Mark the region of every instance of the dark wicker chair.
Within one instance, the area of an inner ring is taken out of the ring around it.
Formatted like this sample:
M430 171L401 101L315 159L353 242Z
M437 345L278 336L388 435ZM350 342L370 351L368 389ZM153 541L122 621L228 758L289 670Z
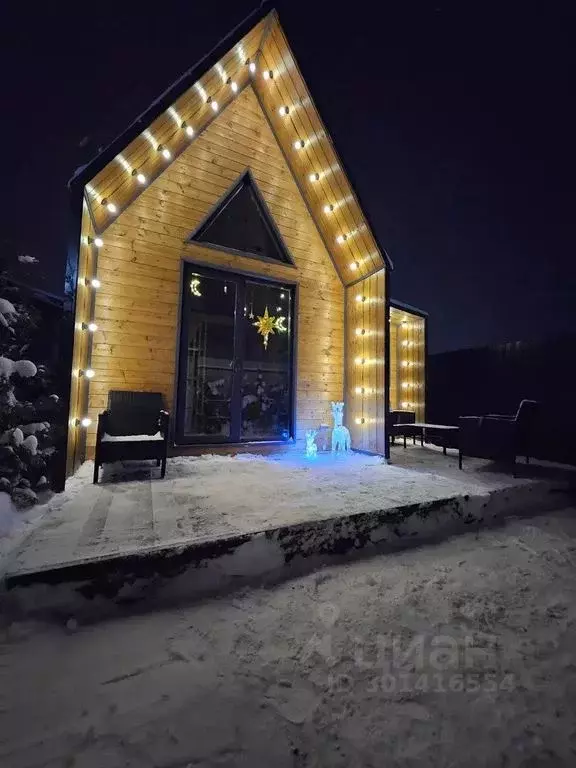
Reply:
M407 430L403 427L405 425L414 423L416 415L414 411L400 410L391 410L388 415L388 434L391 444L395 445L395 438L399 436L405 439Z
M98 483L99 469L102 464L125 460L139 460L156 459L157 466L161 466L161 477L165 477L168 442L169 424L169 414L163 407L163 399L161 393L121 391L110 391L108 398L108 409L99 415L96 441L93 482Z
M531 400L522 400L515 415L501 415L491 414L484 416L460 417L458 425L459 453L459 466L462 470L462 460L464 456L483 458L514 465L518 455L525 455L527 464L533 452L533 443L536 420L539 408L539 402Z

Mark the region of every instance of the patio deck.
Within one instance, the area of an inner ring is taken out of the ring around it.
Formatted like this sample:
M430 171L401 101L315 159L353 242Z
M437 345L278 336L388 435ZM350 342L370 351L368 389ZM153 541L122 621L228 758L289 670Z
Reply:
M164 480L151 464L107 467L100 485L91 485L91 463L85 464L64 493L54 497L44 518L12 555L6 568L5 580L9 588L39 584L81 583L92 594L125 592L127 582L181 575L194 568L194 588L227 578L272 572L299 558L343 553L364 547L401 546L408 540L420 540L504 514L529 512L531 508L545 509L558 490L565 490L573 472L551 475L538 467L529 468L529 476L515 478L493 471L487 462L468 459L466 471L458 471L456 455L442 456L441 449L412 447L394 449L390 466L378 458L355 453L343 458L320 453L314 461L303 457L301 450L290 449L267 456L246 454L170 458Z

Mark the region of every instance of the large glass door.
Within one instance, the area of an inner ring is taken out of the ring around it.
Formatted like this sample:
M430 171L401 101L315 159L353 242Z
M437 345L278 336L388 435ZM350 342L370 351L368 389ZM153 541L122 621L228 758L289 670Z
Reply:
M176 417L176 442L184 443L232 442L262 440L286 440L292 436L292 398L293 288L213 270L190 267L185 270L183 292L179 370Z

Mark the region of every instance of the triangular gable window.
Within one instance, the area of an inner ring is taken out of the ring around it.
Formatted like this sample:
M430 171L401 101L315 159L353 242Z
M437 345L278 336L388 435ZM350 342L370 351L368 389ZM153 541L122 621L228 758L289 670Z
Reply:
M289 264L293 263L289 254L250 173L246 172L234 186L226 193L206 219L190 237L189 241L201 243L224 250L243 254L249 256L274 260Z

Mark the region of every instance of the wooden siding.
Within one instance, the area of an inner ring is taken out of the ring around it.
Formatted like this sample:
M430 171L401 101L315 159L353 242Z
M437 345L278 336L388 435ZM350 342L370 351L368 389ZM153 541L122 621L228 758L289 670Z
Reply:
M66 464L66 475L72 474L85 459L85 428L75 422L87 415L88 397L88 380L82 377L78 373L87 369L90 355L91 333L84 327L91 320L94 298L93 293L94 289L87 285L84 279L94 276L96 271L97 251L94 245L89 243L89 238L94 238L94 231L87 204L84 201L82 210L81 239L79 252L78 275L82 277L77 286L76 297L74 342L70 388L70 401Z
M386 447L385 422L385 351L386 317L385 272L381 271L346 289L346 423L350 430L353 448L383 454Z
M298 283L296 413L298 439L307 428L330 422L330 401L343 398L344 352L344 289L252 88L248 86L174 162L101 234L105 244L98 252L98 277L103 284L96 294L94 317L99 329L94 333L90 366L97 372L90 384L89 413L94 422L88 432L88 455L93 452L97 415L105 406L110 388L162 391L172 412L176 370L176 356L182 259ZM223 193L249 167L297 267L260 261L184 242Z
M425 338L425 318L421 316L402 309L391 307L390 314L390 363L391 369L390 392L390 408L394 410L412 410L416 412L416 421L425 421L425 369L426 359Z
M343 282L347 285L384 267L385 262L359 204L355 194L298 67L277 17L273 11L269 30L262 40L262 50L258 60L258 72L254 79L254 87L304 193ZM301 149L294 148L294 141L304 140L305 144ZM334 210L328 214L323 211L325 205L334 205ZM284 105L290 109L287 115L281 115L279 111ZM310 174L318 173L320 177L317 181L310 181ZM348 238L341 244L336 240L342 234ZM264 72L272 72L273 76L265 79Z

